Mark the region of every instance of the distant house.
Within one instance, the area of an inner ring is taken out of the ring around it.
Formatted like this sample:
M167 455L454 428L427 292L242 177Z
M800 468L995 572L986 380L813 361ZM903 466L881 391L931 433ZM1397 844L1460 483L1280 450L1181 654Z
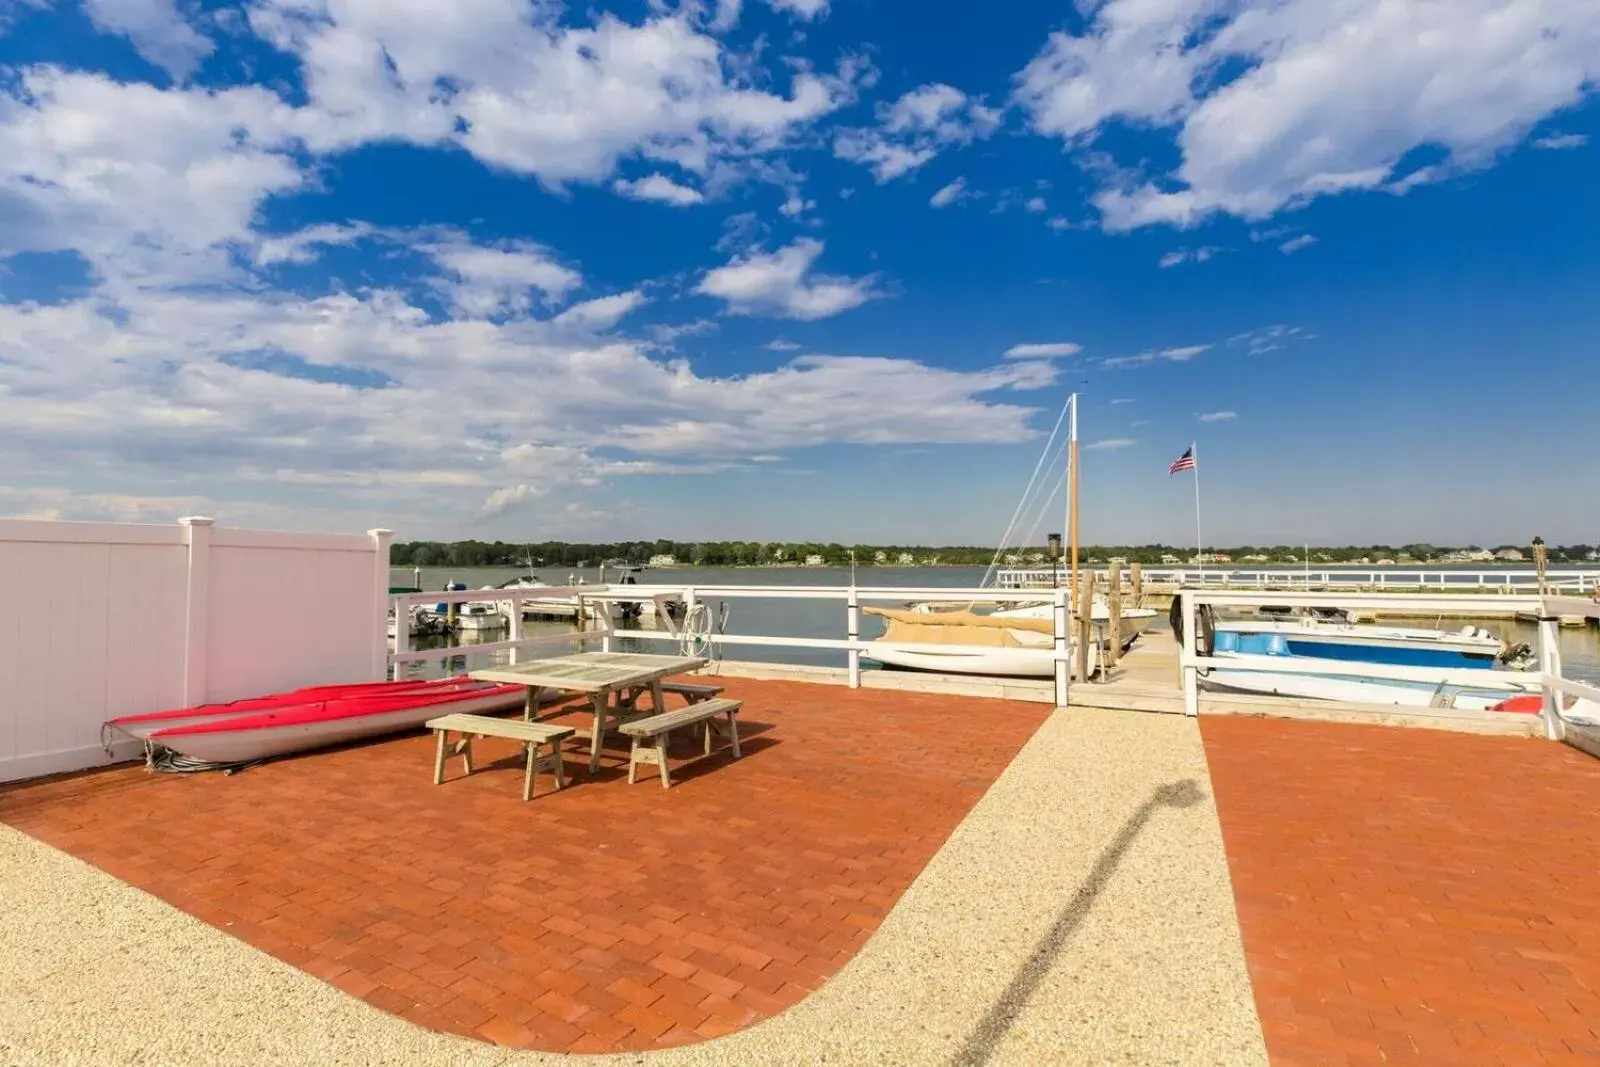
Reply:
M1243 562L1258 563L1265 563L1269 562L1269 557L1261 554L1254 554L1243 557Z
M648 565L653 568L672 567L677 566L677 561L674 555L668 554L658 554L650 557Z
M824 557L819 554L811 554L806 557L804 563L807 566L822 566L824 563Z
M915 566L915 560L914 554L909 552L903 552L898 554L897 561L898 565L904 567Z
M887 562L887 551L879 550L874 553L874 563L881 565Z
M1178 556L1170 554L1162 554L1161 561L1163 565L1172 566L1178 565L1182 562Z
M1514 562L1522 561L1526 558L1521 550L1514 548L1504 548L1493 554L1494 558L1501 561Z

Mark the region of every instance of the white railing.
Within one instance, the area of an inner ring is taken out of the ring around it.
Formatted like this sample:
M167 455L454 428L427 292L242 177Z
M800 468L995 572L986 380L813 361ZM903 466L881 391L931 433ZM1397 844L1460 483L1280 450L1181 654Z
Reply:
M1389 568L1350 569L1321 567L1309 569L1288 566L1279 568L1185 567L1144 567L1141 574L1145 583L1224 589L1294 589L1426 591L1432 589L1466 593L1474 590L1537 593L1541 590L1537 571L1516 569L1468 570L1447 568L1428 570ZM1583 595L1600 591L1600 569L1560 569L1548 571L1543 588L1554 593ZM1039 568L1002 568L997 581L1001 586L1041 588L1066 579L1065 569ZM1089 568L1102 583L1109 575L1103 566Z
M1056 704L1066 706L1073 654L1069 590L1007 590L963 588L800 586L588 585L529 589L488 589L395 595L392 599L396 619L405 619L412 605L494 603L510 600L535 601L569 597L602 603L653 600L665 629L616 631L606 612L594 613L600 629L530 638L523 636L520 610L510 612L508 640L412 651L406 626L396 625L395 649L388 659L395 666L478 654L555 647L597 639L607 651L619 635L631 640L679 643L686 637L663 606L674 599L685 604L685 617L691 617L697 604L712 599L799 599L839 601L844 606L844 639L772 635L709 633L700 636L718 645L833 650L846 653L850 688L860 688L861 658L874 647L919 650L926 646L875 643L860 640L861 605L868 603L977 600L990 603L1035 604L1045 601L1053 604L1051 648L1037 650L1053 660ZM994 646L939 645L941 652L992 654Z
M1600 620L1600 602L1565 597L1450 594L1425 595L1300 593L1187 590L1180 595L1183 634L1194 635L1199 607L1257 608L1268 604L1289 607L1332 607L1354 612L1396 610L1427 614L1471 616L1510 609L1537 616L1537 670L1513 674L1516 684L1541 693L1543 700L1542 720L1547 739L1563 740L1566 726L1561 697L1570 696L1600 701L1600 689L1563 677L1560 654L1559 620L1565 615ZM1193 639L1182 642L1179 659L1186 714L1198 715L1200 671L1216 668L1236 671L1335 676L1359 675L1370 678L1472 688L1488 688L1483 668L1443 668L1362 663L1355 672L1349 662L1233 653L1220 657L1199 652ZM1503 675L1495 675L1495 681L1510 681Z

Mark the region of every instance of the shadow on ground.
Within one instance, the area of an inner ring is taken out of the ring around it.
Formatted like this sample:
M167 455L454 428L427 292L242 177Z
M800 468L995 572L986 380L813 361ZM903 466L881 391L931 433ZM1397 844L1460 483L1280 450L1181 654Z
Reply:
M1074 934L1088 916L1126 854L1153 815L1162 807L1189 808L1202 801L1205 795L1194 780L1188 779L1159 786L1147 801L1134 812L1100 854L1093 867L1019 971L952 1059L953 1067L980 1067L988 1062Z

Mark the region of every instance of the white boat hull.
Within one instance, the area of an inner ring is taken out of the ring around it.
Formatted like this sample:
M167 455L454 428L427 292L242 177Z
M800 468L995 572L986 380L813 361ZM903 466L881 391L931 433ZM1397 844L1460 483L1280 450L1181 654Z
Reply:
M483 714L521 707L526 699L522 694L495 694L471 700L457 700L380 714L281 726L262 726L234 731L222 730L154 739L154 743L187 757L219 764L244 763L307 750L367 739L416 728L443 714ZM172 727L175 722L166 722L163 727Z
M1438 686L1422 683L1411 685L1396 681L1352 677L1236 670L1213 668L1202 678L1205 687L1294 698L1407 707L1438 707L1483 711L1511 697L1538 692L1538 686L1518 682L1497 673L1492 688L1468 688L1457 686Z
M996 648L979 652L943 648L935 643L914 647L902 644L892 645L881 642L871 642L862 656L884 665L927 672L1004 677L1053 678L1055 661L1050 649ZM1091 648L1091 670L1098 669L1097 651Z

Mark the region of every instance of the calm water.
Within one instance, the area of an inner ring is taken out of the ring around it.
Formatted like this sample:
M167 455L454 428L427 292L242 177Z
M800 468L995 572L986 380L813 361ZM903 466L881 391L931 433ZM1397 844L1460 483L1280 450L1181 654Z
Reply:
M846 632L846 610L843 600L702 597L718 619L726 602L726 633L758 636L794 636L844 639ZM664 585L727 586L844 586L850 584L849 568L798 567L794 568L682 568L645 571L640 581ZM903 568L859 567L856 573L857 585L890 588L970 588L981 584L984 568ZM1600 683L1600 629L1562 630L1561 649L1567 677ZM771 647L726 646L725 658L843 667L846 655L836 651ZM440 589L449 581L463 582L470 588L496 585L528 572L518 568L423 568L419 574L422 589ZM1470 621L1519 642L1536 643L1536 626L1511 620L1470 620L1454 617L1434 623L1442 628L1459 628ZM590 585L599 582L598 570L541 568L533 573L553 586L581 577ZM575 628L570 621L529 622L525 623L526 633L569 633ZM673 646L654 640L624 643L626 650L666 652ZM862 633L869 639L882 633L881 621L863 614ZM394 569L390 580L395 586L413 583L412 569ZM479 657L456 657L452 670L480 666ZM1156 640L1166 640L1164 619L1149 635ZM618 626L656 628L654 619ZM1384 568L1402 574L1410 568ZM1423 626L1431 623L1418 621L1405 624Z

